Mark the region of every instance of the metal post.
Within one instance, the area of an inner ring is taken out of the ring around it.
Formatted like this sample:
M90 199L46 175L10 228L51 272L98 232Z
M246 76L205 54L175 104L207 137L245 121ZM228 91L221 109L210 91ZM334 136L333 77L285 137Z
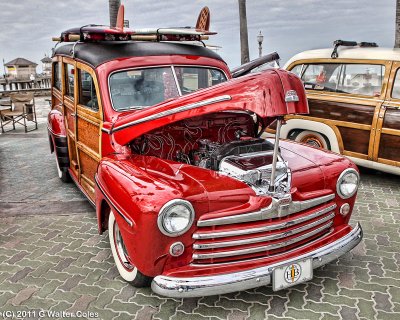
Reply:
M271 192L275 192L275 187L276 169L277 161L279 149L279 141L280 133L282 122L282 118L280 117L278 118L277 119L277 126L276 130L274 146L273 159L271 174L271 182L269 187L269 191Z
M248 35L247 23L246 6L246 0L238 0L239 4L239 8L240 28L240 34L241 56L241 65L250 61L249 56Z
M258 36L257 37L257 41L259 46L258 50L259 48L259 57L263 56L262 55L262 49L263 37L265 36L263 36L261 31L260 31Z

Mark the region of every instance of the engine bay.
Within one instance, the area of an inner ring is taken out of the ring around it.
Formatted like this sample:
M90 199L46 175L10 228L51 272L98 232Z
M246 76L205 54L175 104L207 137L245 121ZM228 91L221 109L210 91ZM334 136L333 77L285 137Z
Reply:
M221 112L193 118L178 122L158 129L144 135L132 141L130 146L133 153L158 157L216 171L221 174L227 175L244 182L254 189L257 195L271 195L270 186L273 185L274 194L282 194L287 193L290 187L290 171L284 159L278 154L275 182L271 184L271 176L274 145L270 142L257 136L258 125L253 115L243 112L238 113L232 112Z

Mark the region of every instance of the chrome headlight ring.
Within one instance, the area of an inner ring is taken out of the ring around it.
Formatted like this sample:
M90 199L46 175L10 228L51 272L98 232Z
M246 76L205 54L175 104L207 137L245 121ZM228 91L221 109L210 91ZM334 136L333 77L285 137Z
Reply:
M336 190L339 196L343 199L347 199L352 197L357 192L359 185L360 181L360 177L358 172L354 169L352 168L348 168L343 171L340 175L337 181L336 188Z
M161 233L170 237L176 237L183 234L188 230L189 230L193 223L195 214L192 204L188 201L180 199L175 199L170 201L169 201L163 206L159 212L157 220L158 227Z

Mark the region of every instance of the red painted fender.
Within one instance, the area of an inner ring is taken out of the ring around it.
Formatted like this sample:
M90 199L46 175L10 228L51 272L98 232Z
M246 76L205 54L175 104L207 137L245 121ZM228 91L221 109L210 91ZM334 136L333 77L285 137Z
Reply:
M48 129L51 134L55 136L61 136L66 137L66 131L64 122L64 118L62 112L61 107L55 107L49 112L48 117Z

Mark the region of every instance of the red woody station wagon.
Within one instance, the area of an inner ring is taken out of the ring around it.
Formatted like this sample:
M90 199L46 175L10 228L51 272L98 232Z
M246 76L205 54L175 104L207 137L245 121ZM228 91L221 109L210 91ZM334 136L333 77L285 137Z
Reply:
M266 127L276 119L280 130L282 116L290 114L304 114L309 111L301 79L289 72L274 68L233 78L225 62L214 52L203 46L186 41L189 30L158 31L152 39L147 33L142 38L125 30L89 27L79 29L78 41L58 46L53 57L52 109L47 120L51 151L55 152L59 176L64 181L73 180L96 208L99 233L108 231L111 249L121 277L137 287L150 285L155 293L171 297L188 297L220 294L272 284L273 290L278 290L312 279L314 269L336 259L356 246L362 240L362 230L359 224L352 228L349 223L359 183L359 172L351 161L337 154L289 141L267 140L260 138ZM67 42L75 39L74 30L62 33L61 40ZM190 40L199 39L208 33L190 30ZM174 42L165 41L172 33Z

